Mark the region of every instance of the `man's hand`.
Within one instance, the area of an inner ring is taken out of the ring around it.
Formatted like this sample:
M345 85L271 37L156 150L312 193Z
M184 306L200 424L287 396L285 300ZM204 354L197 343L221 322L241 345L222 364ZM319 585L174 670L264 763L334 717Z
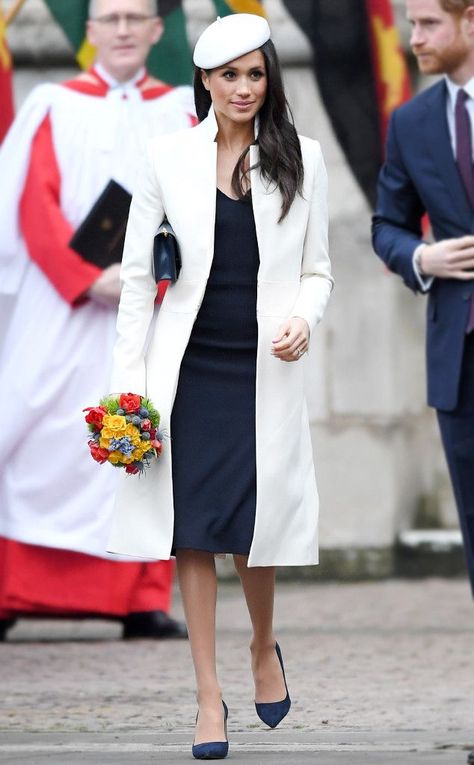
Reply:
M108 307L116 307L119 303L121 287L120 286L120 264L116 263L111 265L105 269L103 271L96 281L92 284L87 293L87 296L96 302Z
M422 275L461 280L474 280L474 236L467 235L459 238L442 240L433 244L427 245L423 248L419 256L419 262L421 267Z

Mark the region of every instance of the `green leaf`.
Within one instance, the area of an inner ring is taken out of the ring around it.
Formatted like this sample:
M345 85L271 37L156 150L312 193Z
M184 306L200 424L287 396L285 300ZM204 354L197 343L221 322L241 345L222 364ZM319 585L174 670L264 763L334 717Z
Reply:
M107 409L107 412L112 415L115 415L120 407L119 404L119 400L117 396L106 396L100 400L100 404L99 405Z
M160 415L158 411L154 406L149 398L143 396L141 405L147 409L149 413L149 418L154 428L158 428L160 421Z

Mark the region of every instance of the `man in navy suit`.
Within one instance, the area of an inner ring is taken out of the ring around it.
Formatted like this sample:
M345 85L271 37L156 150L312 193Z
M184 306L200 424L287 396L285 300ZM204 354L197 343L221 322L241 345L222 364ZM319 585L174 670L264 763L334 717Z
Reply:
M459 513L471 583L474 592L474 183L473 157L474 137L474 0L406 0L407 16L412 28L411 45L421 71L426 74L445 74L444 78L395 111L389 127L386 161L380 175L377 207L373 220L373 248L390 269L400 275L407 286L416 292L428 292L427 344L428 403L436 409L443 442ZM435 243L425 243L422 238L421 220L426 211L429 215ZM474 763L474 752L468 761Z

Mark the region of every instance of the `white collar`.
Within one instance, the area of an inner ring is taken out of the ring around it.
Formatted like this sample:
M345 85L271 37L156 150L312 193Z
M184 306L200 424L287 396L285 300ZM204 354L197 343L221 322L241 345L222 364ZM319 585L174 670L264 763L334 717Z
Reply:
M145 67L142 66L130 80L124 82L120 82L113 78L100 62L94 63L94 68L101 79L104 80L111 90L118 89L125 90L129 90L136 87L137 83L144 78L146 71Z
M458 93L461 88L466 92L471 99L474 99L474 76L464 85L460 86L454 82L447 76L445 76L445 80L449 94L450 106L454 111Z

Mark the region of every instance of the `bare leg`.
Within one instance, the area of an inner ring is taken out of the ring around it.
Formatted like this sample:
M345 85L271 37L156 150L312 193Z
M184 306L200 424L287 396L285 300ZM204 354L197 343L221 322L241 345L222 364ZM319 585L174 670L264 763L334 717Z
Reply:
M247 568L248 556L234 555L234 564L241 580L253 629L253 635L250 647L252 658L252 668L255 685L255 700L260 703L275 702L283 700L286 694L284 681L280 665L275 650L275 638L273 632L273 615L275 580L275 567L257 567Z
M196 726L195 743L225 741L223 709L221 693L216 670L215 623L217 584L214 555L210 553L185 549L176 551L177 566L180 589L186 618L196 679L199 714Z

